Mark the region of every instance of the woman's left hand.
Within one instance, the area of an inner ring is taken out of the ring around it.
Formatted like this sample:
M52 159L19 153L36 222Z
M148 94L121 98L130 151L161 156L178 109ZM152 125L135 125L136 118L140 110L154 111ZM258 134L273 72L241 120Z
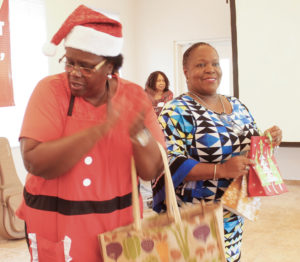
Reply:
M266 130L265 129L264 135L267 135L268 131L269 132L272 138L272 145L275 146L279 146L282 140L282 131L279 127L275 125L275 126L272 127Z

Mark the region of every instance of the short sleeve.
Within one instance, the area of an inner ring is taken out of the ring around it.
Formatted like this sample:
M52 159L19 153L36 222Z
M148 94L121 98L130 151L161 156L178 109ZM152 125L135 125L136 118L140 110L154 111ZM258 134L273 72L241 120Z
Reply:
M42 142L52 140L61 137L63 133L65 120L67 116L66 114L64 115L61 101L64 99L64 95L67 99L64 89L64 85L63 81L57 78L47 77L39 82L33 92L29 100L25 113L24 117L21 131L20 138L25 137L31 138Z

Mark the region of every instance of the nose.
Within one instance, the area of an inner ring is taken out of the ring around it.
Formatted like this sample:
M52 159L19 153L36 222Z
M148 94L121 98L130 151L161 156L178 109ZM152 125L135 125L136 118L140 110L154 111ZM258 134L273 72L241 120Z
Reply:
M70 73L72 75L74 75L80 77L82 76L80 69L81 68L77 65L73 65L72 70Z
M215 71L215 69L213 65L209 63L208 63L205 68L205 71L209 73L214 73Z

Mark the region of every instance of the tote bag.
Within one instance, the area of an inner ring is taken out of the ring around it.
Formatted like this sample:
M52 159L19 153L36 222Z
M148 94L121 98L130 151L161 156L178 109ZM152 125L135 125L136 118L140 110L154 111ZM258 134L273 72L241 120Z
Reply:
M132 196L133 214L134 222L127 226L116 229L112 231L103 233L99 235L99 242L101 247L103 260L106 262L138 261L149 262L160 262L187 261L191 262L204 261L226 262L225 261L223 218L223 209L221 204L206 205L202 204L198 204L187 206L179 211L176 199L172 180L168 165L166 154L162 146L159 144L164 162L165 173L166 197L167 212L163 214L158 214L141 220L137 188L137 180L135 166L132 158Z

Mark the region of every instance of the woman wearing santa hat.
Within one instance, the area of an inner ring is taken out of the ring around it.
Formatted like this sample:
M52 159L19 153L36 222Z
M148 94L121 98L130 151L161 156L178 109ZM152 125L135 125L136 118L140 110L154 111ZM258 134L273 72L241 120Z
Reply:
M122 40L121 23L114 18L91 8L81 5L68 17L51 41L51 45L43 50L49 55L53 55L56 47L63 39L66 51L60 62L65 62L65 73L49 76L40 81L33 92L26 110L20 136L21 150L24 164L29 173L24 190L24 199L17 213L19 217L25 220L32 261L101 261L100 250L97 235L132 222L131 195L131 156L135 161L138 174L143 180L150 180L159 175L162 170L162 162L157 143L164 144L164 138L150 101L141 87L119 77L115 73L122 64L121 46Z

